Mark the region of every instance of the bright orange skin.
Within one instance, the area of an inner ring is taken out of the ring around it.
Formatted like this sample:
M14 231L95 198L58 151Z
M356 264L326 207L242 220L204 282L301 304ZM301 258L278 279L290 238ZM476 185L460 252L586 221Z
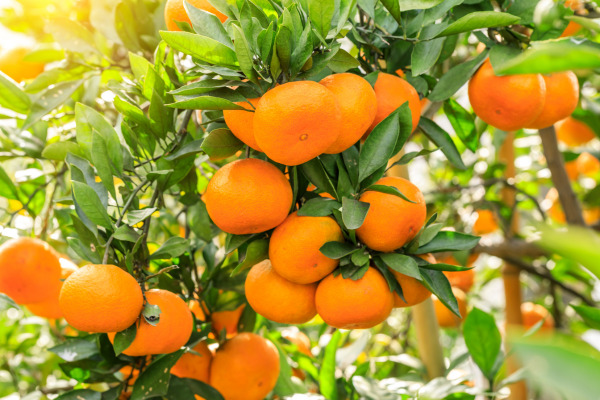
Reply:
M526 329L530 329L532 327L540 321L543 320L542 328L550 329L554 327L554 320L552 316L546 308L540 305L529 302L526 302L521 305L521 309L523 325Z
M398 177L387 177L377 180L376 184L395 187L409 199L417 203L411 203L394 195L371 191L366 191L359 200L370 204L370 208L362 226L356 230L357 237L371 249L384 252L390 252L403 246L415 237L423 226L426 220L426 204L422 193L416 186L406 179Z
M258 151L262 151L255 139L253 127L254 113L253 109L249 106L247 102L237 102L236 104L243 107L247 110L251 110L252 111L232 110L225 110L223 111L225 122L233 134L245 144ZM260 99L260 98L247 99L255 109Z
M138 319L143 307L143 299L142 292L138 283L132 276L120 268L113 265L87 265L74 272L64 281L59 298L59 305L65 319L72 327L85 332L119 332L131 326Z
M179 31L181 30L174 21L191 23L190 19L184 7L184 0L167 0L164 12L165 20L168 31ZM214 7L206 0L187 0L190 4L197 8L211 13L217 16L222 23L227 19L227 16L223 14Z
M275 386L279 375L280 367L278 350L271 342L255 334L244 332L227 341L216 353L211 364L210 384L220 392L226 400L263 400Z
M145 292L145 294L148 304L157 305L161 311L159 322L154 326L148 324L142 316L137 326L137 330L135 339L127 349L123 351L123 354L131 356L141 356L157 354L167 354L179 350L189 339L191 335L193 327L193 320L191 312L185 302L175 294L166 290L158 289L153 289ZM109 333L109 338L112 343L116 333Z
M193 349L193 350L201 355L197 355L192 353L184 353L172 368L170 373L181 378L189 378L201 381L207 383L209 382L210 372L210 367L213 356L205 341L204 341L197 344Z
M561 142L568 146L575 147L583 145L596 138L594 131L589 126L583 122L570 117L556 123L556 129L557 139Z
M466 293L470 291L470 290L474 284L475 278L475 272L474 269L462 271L442 271L450 283L451 286L459 289ZM461 265L458 262L451 254L442 258L438 261L441 263L459 266ZM471 267L478 257L478 254L471 254L467 262L467 267Z
M326 243L332 241L343 242L344 238L341 229L334 219L329 217L312 217L298 216L296 211L287 217L285 221L274 230L270 239L269 250L269 257L275 271L282 277L294 283L307 284L319 281L332 272L339 265L339 260L334 260L325 256L318 250Z
M270 90L259 101L254 117L254 136L261 149L273 160L279 163L290 166L302 164L318 156L328 150L336 141L342 130L342 115L340 106L334 93L321 84L310 81L297 81L287 83Z
M294 283L285 279L275 272L269 260L265 260L252 267L245 281L245 292L248 302L255 311L268 319L279 323L296 324L308 322L316 315L315 294L317 287L316 283L307 285Z
M77 265L76 265L69 260L64 258L60 258L61 270L61 278L54 294L51 299L40 303L28 304L27 307L32 314L49 319L58 319L63 317L59 304L59 296L63 284L62 280L65 279L78 269Z
M421 111L421 102L418 93L412 85L400 77L385 73L379 73L377 80L374 86L374 90L377 98L377 111L376 116L365 137L383 120L399 107L408 101L408 105L410 109L412 118L412 129L416 129L420 119Z
M392 269L390 270L400 285L402 289L404 300L401 298L399 294L394 292L394 308L405 307L409 307L421 303L431 296L431 293L421 282L414 278L400 273ZM428 254L418 256L432 264L436 264L436 259L432 254L428 253Z
M394 298L383 275L373 267L369 267L364 276L360 280L344 279L341 275L335 276L331 274L319 283L316 294L316 305L318 313L325 322L331 326L342 329L367 329L379 324L387 319L394 305Z
M44 71L44 64L35 62L24 61L24 57L30 52L30 49L18 47L5 51L0 54L0 70L17 82L33 79L35 78Z
M340 153L352 146L361 139L374 120L377 112L377 99L374 91L368 81L357 75L349 73L341 73L328 76L319 82L333 92L341 108L342 120L342 128L341 133L333 145L332 144L324 153L331 154Z
M221 332L225 328L227 338L235 336L238 331L238 324L242 313L246 304L242 304L234 310L218 311L211 313L211 320L214 329L218 332ZM190 303L190 309L197 319L204 321L206 317L203 310L198 301L192 300Z
M308 356L313 358L313 356L310 350L311 346L311 343L309 338L306 334L295 327L291 327L282 331L282 337L288 340L297 347L299 352Z
M498 224L496 221L495 215L492 210L482 209L477 211L477 217L472 229L475 235L483 235L495 232L498 228Z
M502 130L509 131L518 130L530 125L541 113L545 103L546 89L544 80L540 74L503 76L496 76L488 58L469 82L468 92L471 105L477 116L490 125Z
M574 181L578 179L579 175L578 167L577 163L577 159L567 162L565 162L565 168L568 176L571 181Z
M569 21L565 29L560 36L560 38L568 37L576 35L582 28L582 26L578 23L574 21Z
M0 246L0 292L5 294L11 298L18 304L38 303L52 299L60 285L61 267L58 254L46 243L38 239L21 237L6 242Z
M462 321L465 317L467 313L467 308L466 297L465 293L461 290L457 288L453 287L452 289L453 293L456 298L460 314L461 314L462 318L459 318L455 315L435 296L432 297L435 311L439 326L446 328L457 327Z
M600 170L600 160L591 154L587 152L582 152L578 157L576 161L577 167L579 173L585 176L593 176L597 174Z
M576 108L579 100L579 84L576 75L571 71L560 72L549 75L542 75L545 82L546 90L545 102L541 112L536 119L527 126L527 128L535 129L539 129L551 126L557 122L571 115Z
M209 215L214 223L225 232L235 234L246 234L263 232L273 228L280 224L287 216L292 204L292 188L282 172L268 162L257 159L248 158L234 161L226 165L216 172L208 184L204 197Z

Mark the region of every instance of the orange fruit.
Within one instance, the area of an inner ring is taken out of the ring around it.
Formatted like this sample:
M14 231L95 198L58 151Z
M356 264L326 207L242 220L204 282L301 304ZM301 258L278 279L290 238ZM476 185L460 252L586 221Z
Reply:
M409 199L417 203L412 203L393 195L369 190L360 196L360 201L371 204L362 226L356 230L357 237L371 249L384 252L390 252L403 246L415 237L423 226L426 218L426 204L422 193L416 186L406 179L398 177L384 177L375 184L395 187Z
M214 174L207 187L204 197L208 213L214 223L223 231L234 234L246 234L263 232L273 228L280 224L287 216L292 205L292 188L283 173L270 163L257 159L248 158L234 161L224 166Z
M475 277L475 273L474 269L463 271L443 271L451 286L459 289L466 293L470 291L470 290L474 284ZM446 264L460 266L457 260L451 255L447 255L439 259L439 262ZM467 267L471 267L478 257L478 254L471 254L467 262Z
M571 161L565 162L565 168L568 176L571 181L574 181L578 179L579 175L578 167L577 163L577 159Z
M25 61L24 59L31 50L23 47L18 47L5 50L0 53L0 70L14 80L14 81L19 82L36 78L40 74L44 71L44 64L36 62Z
M326 243L331 241L344 242L344 237L341 229L334 219L329 217L316 217L298 216L296 211L287 217L283 223L274 230L269 242L269 256L274 270L282 277L292 282L302 284L312 283L321 280L336 268L339 262L324 255L318 250Z
M205 342L203 340L192 349L201 355L197 355L189 352L183 354L171 370L171 374L172 374L181 378L189 378L201 381L209 384L210 369L210 365L213 357L212 353Z
M493 211L486 209L482 209L477 211L477 217L473 226L472 230L475 235L483 235L491 233L498 229L498 224L496 221L496 217Z
M543 320L542 328L554 328L554 320L552 316L546 308L540 305L529 302L526 302L521 305L521 309L523 325L526 329L530 329L532 327L540 321Z
M542 76L545 82L546 90L545 102L541 112L536 119L527 126L527 128L534 129L539 129L551 126L555 123L571 115L577 106L579 98L579 84L576 75L571 71L566 71Z
M587 225L596 225L600 220L600 207L592 207L583 210L583 214L584 220Z
M245 292L248 302L255 311L266 318L279 323L298 324L309 321L316 315L315 298L315 293L317 289L317 284L300 284L289 281L280 276L272 267L270 260L265 260L252 267L245 280Z
M304 163L318 156L328 150L336 141L342 131L342 115L340 106L333 92L321 84L310 81L297 81L283 84L268 91L258 103L254 117L254 135L258 144L268 157L279 163L291 166Z
M368 131L367 135L382 121L394 111L405 103L408 102L412 118L412 129L416 129L420 119L421 109L421 104L419 96L417 92L413 86L405 80L397 76L380 72L374 86L377 102L377 111L376 116Z
M394 305L394 297L383 275L373 267L369 267L363 277L357 280L345 279L340 274L336 276L331 274L321 281L318 286L315 299L318 313L325 322L331 326L342 329L363 329L370 328L383 322L389 315Z
M157 354L167 354L178 350L187 343L190 337L193 329L193 320L191 312L186 304L180 297L173 293L166 290L158 289L153 289L145 292L147 304L159 306L161 312L158 322L154 326L150 324L142 317L137 325L137 330L135 339L127 349L123 351L123 354L131 356L141 356ZM108 335L112 343L116 333L112 332Z
M249 106L247 102L237 102L236 104L245 108L245 109L251 111L233 110L225 110L223 111L225 122L233 134L240 140L255 150L260 151L261 150L254 136L253 126L254 114L254 110ZM255 109L260 99L260 98L247 99Z
M578 157L576 161L577 169L579 174L587 176L593 176L597 174L600 170L600 160L591 154L587 152L582 152Z
M285 328L281 333L282 337L290 342L296 346L299 352L313 358L311 351L311 343L309 337L305 333L301 331L296 327Z
M394 307L409 307L421 303L431 296L431 292L418 280L412 277L405 275L394 270L390 268L390 270L402 288L402 292L404 299L397 293L394 292ZM437 263L435 258L431 253L418 256L432 264Z
M164 11L165 22L169 31L181 31L174 21L191 23L190 19L184 7L184 0L167 0ZM219 11L207 0L187 0L190 4L197 8L211 13L217 16L221 22L224 22L228 17Z
M59 261L61 265L61 280L59 280L59 284L56 288L55 292L50 299L40 303L28 304L27 307L32 314L49 319L57 319L62 318L63 315L60 309L59 300L60 291L63 284L62 280L65 279L78 269L77 265L65 258L60 258Z
M556 131L557 139L565 145L574 147L583 145L596 138L594 131L589 126L583 122L575 119L572 117L568 117L556 124Z
M64 281L59 298L59 305L64 317L69 324L80 331L89 332L119 332L131 326L138 319L143 307L143 297L141 289L135 278L115 265L87 265L74 272Z
M131 365L127 365L123 367L118 371L123 375L123 381L127 381L127 385L131 387L132 386L134 385L139 375L139 369L135 368Z
M61 267L58 254L46 243L38 239L21 237L6 242L0 246L0 292L6 294L18 304L26 304L47 301L53 298L60 284L61 272Z
M234 310L216 311L211 313L210 318L214 328L217 332L221 332L224 328L226 330L228 339L229 338L236 335L238 331L238 324L242 313L246 304L242 304ZM206 317L202 308L197 300L192 300L190 303L190 309L197 319L205 321Z
M318 193L320 197L328 198L333 199L334 199L334 197L328 193L324 192L320 193ZM314 191L316 188L316 186L312 184L309 184L308 188L307 186L307 191Z
M439 326L447 328L452 327L457 327L465 317L467 313L466 295L463 291L457 288L453 287L452 290L453 293L456 298L460 314L462 318L458 317L454 314L435 296L432 297L435 311Z
M565 29L560 36L560 38L568 37L576 35L582 28L582 25L574 21L569 21Z
M342 124L341 133L335 142L324 152L330 154L341 153L359 141L374 121L377 110L377 99L374 91L368 81L357 75L349 73L341 73L328 76L319 82L333 92L341 108Z
M469 81L468 90L469 100L476 115L490 125L502 130L509 131L518 130L530 125L541 113L545 104L546 89L544 80L540 74L501 76L496 76L488 58Z
M255 334L244 332L229 340L219 348L213 358L210 374L210 384L220 392L226 400L263 400L267 395L274 388L278 378L280 369L279 352L273 343Z

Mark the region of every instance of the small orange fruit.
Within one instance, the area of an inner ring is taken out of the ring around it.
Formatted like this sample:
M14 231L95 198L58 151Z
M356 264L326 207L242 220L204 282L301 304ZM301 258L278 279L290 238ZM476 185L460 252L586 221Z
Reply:
M49 319L57 319L62 318L63 315L60 309L59 302L59 297L63 282L60 281L52 298L46 301L27 305L28 310L35 315ZM59 261L61 265L61 280L65 280L69 276L78 269L77 265L65 258L60 258Z
M568 37L576 35L582 29L582 25L574 21L569 21L565 29L560 36L560 38Z
M269 260L265 260L252 267L245 281L245 292L248 302L255 311L266 318L279 323L296 324L308 322L316 315L315 298L315 293L317 289L317 284L300 284L289 281L280 276L273 268Z
M540 74L501 76L496 76L488 58L468 83L468 91L470 103L476 115L490 125L502 130L509 131L521 129L532 123L541 113L545 103L546 89L544 80Z
M189 378L201 381L209 384L210 371L210 367L213 356L205 341L201 341L192 349L200 355L198 355L191 353L184 353L171 370L172 374L181 378Z
M254 135L258 144L268 157L279 163L291 166L304 163L318 156L328 150L336 141L342 130L342 115L340 106L333 92L322 85L311 81L297 81L283 84L270 90L262 97L257 106L254 117Z
M123 367L118 371L123 375L124 382L126 379L128 387L129 386L133 386L139 375L140 370L130 365L127 365Z
M435 296L433 296L434 307L439 326L447 328L452 327L457 327L463 320L467 313L467 308L466 297L465 293L461 290L457 288L453 287L452 291L457 301L458 307L462 318L458 317L454 314Z
M461 271L443 271L451 286L459 289L466 293L470 291L470 290L474 284L475 276L475 272L473 268L469 270ZM440 258L440 262L446 264L460 266L457 260L451 255L447 255L447 256ZM467 267L471 267L479 255L473 253L469 258L467 263Z
M593 176L597 174L600 170L600 160L591 154L587 152L582 152L578 157L576 161L577 169L580 174L586 176Z
M292 189L284 174L273 165L258 159L248 158L229 163L216 172L208 184L204 197L208 213L214 223L223 231L234 234L246 234L264 232L277 226L286 218L292 205Z
M412 120L412 129L416 129L420 119L421 109L421 104L419 96L417 92L413 86L405 80L397 76L385 73L379 73L377 80L374 86L377 102L377 111L376 116L368 131L369 133L382 121L398 108L407 102L411 112Z
M521 305L521 309L523 325L526 329L529 329L538 323L539 321L544 320L542 327L549 329L554 327L554 320L552 316L546 308L540 305L529 302L526 302Z
M249 106L247 102L237 102L236 104L250 111L234 110L225 110L223 111L225 122L233 134L244 143L254 149L254 150L261 151L261 150L254 136L253 124L254 116L254 110ZM260 99L260 98L247 99L255 109Z
M149 324L143 317L137 325L136 337L127 349L123 351L123 354L131 356L141 356L157 354L167 354L178 350L187 343L190 337L193 329L193 320L191 312L186 304L180 297L173 293L166 290L158 289L153 289L145 292L146 299L148 304L158 306L161 311L158 323L154 325ZM111 342L114 342L115 333L113 332L108 335Z
M416 186L406 179L398 177L384 177L375 184L395 187L415 204L396 196L374 191L368 191L361 195L360 201L371 204L369 210L362 226L356 230L357 237L371 249L384 252L390 252L403 246L415 237L423 226L426 218L426 204L422 193Z
M342 122L341 134L333 144L324 153L333 154L340 153L352 146L361 139L374 120L377 110L377 99L374 91L368 81L357 75L349 73L341 73L328 76L319 82L333 92L341 108Z
M394 293L394 307L409 307L421 303L431 296L431 292L418 280L412 277L405 275L394 270L390 269L392 273L402 288L402 292L404 299L397 293ZM431 254L429 253L418 256L432 264L436 264L436 258Z
M296 327L285 328L281 333L282 337L286 339L296 346L299 352L313 358L311 351L311 345L309 337L305 333L301 331Z
M244 332L229 340L216 351L211 364L210 384L220 392L226 400L263 400L267 395L274 388L278 378L280 369L280 363L279 352L273 343L255 334Z
M596 138L594 131L589 126L583 122L575 119L572 117L568 117L556 124L556 131L557 139L565 145L575 147L583 145Z
M490 210L486 209L482 209L477 211L477 217L473 226L472 230L475 235L483 235L495 232L498 228L498 223L497 223L495 214Z
M164 11L165 20L168 30L173 31L181 31L174 21L191 23L190 19L184 7L184 0L167 0ZM228 17L219 11L207 0L187 0L190 4L197 8L211 13L217 16L221 22L224 22Z
M242 313L246 304L242 304L233 310L219 311L212 312L210 319L213 325L214 330L220 332L225 328L227 338L235 336L238 331L238 324ZM190 303L190 309L197 319L205 321L206 317L202 308L197 300L192 300Z
M14 80L14 81L19 82L36 78L40 74L44 71L44 64L37 62L25 61L24 59L31 50L23 47L18 47L8 50L8 49L0 53L0 70Z
M76 329L86 332L119 332L131 326L138 319L143 307L143 297L141 289L137 281L128 273L114 265L87 265L74 272L64 281L59 298L60 308L67 322Z
M61 267L58 254L46 243L38 239L21 237L6 242L0 246L0 291L10 297L18 304L24 304L42 302L52 299L60 285Z
M535 129L539 129L551 126L555 123L571 115L576 108L579 100L579 84L576 75L571 71L566 71L542 76L545 82L546 90L545 102L541 112L536 119L527 125L527 128Z
M269 256L274 270L282 277L292 282L302 284L312 283L321 280L336 268L339 262L324 255L318 250L326 243L332 241L343 242L344 238L341 229L334 219L329 217L316 217L298 216L296 211L287 217L285 221L274 230L269 242Z
M571 161L565 162L565 168L568 176L571 181L574 181L578 179L579 175L579 173L577 163L577 159Z
M340 275L335 276L331 274L319 283L315 299L318 313L325 322L331 326L342 329L367 329L379 324L389 316L394 305L394 297L383 275L373 267L369 267L363 277L357 280L345 279Z

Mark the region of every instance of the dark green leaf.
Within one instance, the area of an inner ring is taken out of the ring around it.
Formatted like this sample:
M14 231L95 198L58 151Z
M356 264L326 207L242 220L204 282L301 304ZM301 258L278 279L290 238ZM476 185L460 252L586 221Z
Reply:
M394 253L384 253L379 256L385 264L392 269L400 273L414 278L420 281L422 278L416 261L412 258L408 256L400 254Z
M127 221L129 225L135 225L143 221L150 216L158 209L154 207L147 207L142 209L129 211L127 214Z
M478 29L511 25L519 22L520 18L511 14L494 11L475 11L467 14L452 23L436 36L438 37L452 35L465 32L469 32Z
M341 208L341 204L335 200L321 197L308 200L298 211L298 216L303 216L322 217L330 215L334 209L338 209Z
M477 308L473 308L469 313L464 322L463 331L466 345L472 358L487 378L491 380L495 378L495 369L496 361L500 352L502 339L493 316Z
M325 243L320 249L320 252L329 258L334 259L339 259L357 250L351 243L333 241Z
M471 114L457 102L454 99L450 98L443 104L444 111L457 135L467 148L474 152L477 150L479 142L478 133L475 124L475 117Z
M424 269L420 269L423 280L421 281L432 293L436 295L441 302L451 311L456 315L463 318L460 314L457 301L454 295L450 284L446 276L440 271Z
M127 242L136 243L140 236L136 231L127 225L121 225L114 233L114 238L118 240L127 241Z
M180 350L170 354L164 355L152 362L139 376L136 380L133 389L131 400L143 400L149 398L165 395L167 393L171 374L170 370L175 364L184 352L184 350Z
M357 59L344 50L340 48L336 53L331 59L327 65L330 69L336 73L342 73L354 68L357 68L360 64Z
M229 157L233 155L244 146L244 143L239 140L229 129L220 128L211 131L202 144L201 147L204 152L212 158L217 159L221 159Z
M117 356L123 352L123 351L129 347L134 340L136 336L137 328L136 326L137 322L128 328L122 331L115 334L113 346L115 354Z
M432 240L425 245L418 248L417 254L421 254L433 252L469 250L476 246L480 239L479 237L452 231L440 231Z
M73 197L78 206L89 220L98 225L112 230L112 221L107 212L105 207L102 203L96 192L89 186L80 182L72 181L72 187Z
M488 56L488 51L485 50L472 60L457 65L453 67L446 73L442 76L428 97L429 100L433 102L446 100L456 93L473 75Z
M416 201L412 200L407 197L395 187L391 186L374 184L374 185L369 186L366 190L367 191L374 191L392 195L398 197L399 197L411 203L416 204Z
M435 223L430 225L429 225L425 228L423 230L419 238L419 246L423 246L431 241L440 231L443 227L443 223Z
M90 389L78 389L76 390L72 390L62 394L55 399L58 400L83 400L81 399L90 400L101 400L102 396L101 392L94 391Z
M580 306L570 305L583 319L587 325L594 329L600 329L600 309L594 307L586 306Z
M78 338L69 338L65 342L51 348L48 350L54 353L67 362L82 360L96 355L99 351L95 341Z
M467 170L458 151L456 146L447 132L434 122L428 118L422 117L419 122L419 126L423 132L434 144L438 146L452 164L455 167L461 170Z
M204 110L244 110L244 107L240 106L229 100L221 97L207 96L191 97L183 98L167 105L168 107L181 109Z
M330 178L327 174L320 159L318 157L300 165L301 170L305 177L313 184L322 192L326 192L336 198L338 197L337 193Z
M360 228L362 225L366 217L370 207L370 204L353 199L352 198L344 197L342 200L342 219L347 229L352 230Z
M413 50L411 57L412 75L417 76L422 74L429 70L436 62L440 56L445 39L443 38L433 39L433 40L417 42Z
M269 257L269 241L266 239L260 239L254 241L249 244L245 252L245 256L231 273L231 277L232 276L236 275L245 270L252 267L262 261Z
M167 259L176 257L182 254L187 251L189 247L189 243L186 239L176 236L168 238L166 242L161 245L160 248L150 255L150 259Z

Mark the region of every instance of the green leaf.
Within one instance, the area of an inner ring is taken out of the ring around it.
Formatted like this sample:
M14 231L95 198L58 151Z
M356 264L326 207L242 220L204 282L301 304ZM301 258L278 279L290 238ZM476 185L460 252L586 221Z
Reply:
M328 193L336 198L338 197L337 193L330 178L327 174L319 157L318 157L300 165L301 170L305 177L313 184L319 189L319 191Z
M257 234L238 235L228 234L226 238L225 245L225 250L226 254L229 254L251 239L257 236Z
M116 195L113 176L111 168L111 162L109 156L109 152L107 148L107 145L103 137L95 131L93 131L92 138L92 160L91 160L97 171L102 183L110 194L112 195L113 199L116 199Z
M438 5L445 0L398 0L397 3L399 3L400 11L416 10L420 10L429 9Z
M65 342L51 348L48 350L54 353L59 357L68 362L71 362L86 359L98 354L99 350L95 341L79 338L69 338Z
M334 0L308 0L308 11L310 19L315 28L322 38L326 38L331 27L331 23L336 9Z
M384 253L380 255L381 260L390 268L400 273L411 277L421 281L422 279L417 262L412 258L406 255L395 253Z
M150 259L168 259L176 257L182 254L188 250L189 246L188 240L180 237L175 236L171 237L153 253L150 255Z
M423 246L433 240L434 238L440 231L443 227L443 223L434 223L430 225L425 227L421 233L419 237L419 246Z
M352 230L360 228L362 225L366 217L370 207L370 204L353 199L352 198L344 197L342 200L342 219L347 229Z
M471 60L455 66L442 76L428 97L429 100L433 102L446 100L456 93L473 75L488 56L488 52L486 49L475 58Z
M401 158L397 161L392 164L388 169L394 166L399 165L405 165L417 157L430 154L440 149L424 149L417 152L411 152L403 154Z
M201 152L202 148L203 140L195 140L187 143L180 148L175 152L165 157L166 160L171 161L179 160L188 156L194 155Z
M493 316L477 308L473 308L469 313L464 322L463 331L466 345L473 360L489 380L495 379L496 371L496 361L500 353L502 339Z
M158 209L154 207L147 207L142 209L129 211L127 214L127 221L129 225L135 225L143 221L150 216Z
M234 47L240 66L240 68L242 71L250 81L256 81L257 76L254 70L253 54L247 41L242 28L237 25L233 24L232 25L234 40Z
M47 33L51 34L55 41L59 43L64 49L77 53L101 53L96 45L96 44L92 33L81 24L65 17L55 17L47 21L46 28Z
M407 197L395 187L391 186L374 184L374 185L369 186L365 191L374 191L392 195L398 197L399 197L406 201L415 204L417 203L413 200L412 200Z
M444 111L457 135L467 148L474 152L477 150L479 143L478 133L475 124L475 117L470 113L457 102L451 98L444 102L443 107Z
M244 143L239 140L236 136L234 136L230 130L225 128L221 128L211 131L204 141L201 146L202 150L210 157L216 159L221 159L229 157L233 155L244 146Z
M462 170L466 170L466 166L464 164L456 146L447 132L434 122L426 117L421 117L419 124L419 126L423 132L435 145L439 147L453 166L458 169Z
M245 108L236 104L233 102L225 98L209 96L201 96L199 97L185 98L166 105L169 107L181 109L204 110L244 110Z
M465 32L469 32L478 29L507 26L515 24L520 21L520 18L511 14L494 11L475 11L467 14L452 23L436 36L438 37L452 35Z
M187 217L188 219L188 225L193 233L199 238L209 243L212 238L211 222L204 202L200 200L195 204L188 207Z
M19 200L19 193L13 181L7 174L3 167L0 164L0 196L8 199L15 200Z
M224 400L224 397L214 388L207 383L194 379L186 378L183 380L187 386L191 389L192 393L198 395L202 396L205 400ZM176 377L172 376L171 379L178 378ZM179 399L183 399L183 397L176 397Z
M78 144L70 141L58 141L50 144L46 146L42 152L42 157L51 160L64 161L68 153L71 153L82 156L80 148Z
M432 240L425 245L418 248L417 254L421 254L435 252L469 250L476 246L480 239L479 237L452 231L440 231Z
M301 70L311 56L313 52L312 35L311 25L307 23L302 33L295 46L291 56L291 72L290 70L291 75L295 77Z
M102 392L94 391L90 389L77 389L73 390L63 393L54 399L59 400L79 400L83 399L88 400L102 400Z
M201 9L197 8L192 4L187 1L184 1L184 6L192 24L192 26L195 32L200 35L211 38L219 42L232 49L233 49L233 44L226 30L218 17L211 13Z
M203 62L216 65L237 69L239 66L235 51L223 44L211 38L186 32L174 32L160 31L161 36L169 46L176 50L192 56Z
M129 347L134 340L136 336L137 328L136 326L137 322L134 322L130 327L122 331L116 333L114 339L113 347L114 351L117 356Z
M589 30L595 31L596 32L600 32L600 24L594 21L593 19L585 17L574 15L570 16L563 17L568 21L572 21L580 25Z
M334 259L339 259L348 255L358 249L349 243L333 241L325 243L320 249L320 252L329 258Z
M131 400L141 400L164 395L167 393L171 375L170 370L175 364L184 352L183 349L170 354L164 355L151 363L139 376L136 380L133 389Z
M351 55L346 51L340 48L331 59L327 65L333 72L338 73L342 73L347 71L351 69L359 67L360 64L356 58Z
M275 43L276 47L276 57L272 58L275 60L278 60L281 70L286 73L290 68L291 63L292 45L292 41L293 35L291 30L286 26L280 26L280 27L276 35ZM273 69L273 64L270 68Z
M570 305L583 319L588 326L594 329L600 329L600 309L594 307L586 306L580 306Z
M328 400L338 400L338 392L335 373L336 371L336 354L341 338L341 332L337 329L331 337L329 342L325 348L323 362L319 371L319 386L321 394Z
M253 241L249 244L245 252L245 256L231 273L231 276L234 276L245 270L250 268L269 257L269 241L266 239L261 239Z
M31 105L31 101L29 97L17 83L1 71L0 72L0 106L22 114L26 114Z
M115 239L128 242L135 243L137 242L140 236L136 231L127 225L121 225L116 230L113 235Z
M2 293L0 293L0 311L4 311L10 308L14 308L19 309L19 306L11 298L6 295Z
M333 210L341 208L341 204L335 200L321 197L308 200L299 210L297 214L300 216L323 217L332 214Z
M421 268L422 283L426 286L426 288L436 295L441 302L452 312L459 317L464 318L460 314L457 301L454 295L450 284L447 278L442 271L430 270Z
M22 129L27 129L44 116L67 101L71 96L82 84L84 80L78 80L76 81L68 81L58 83L52 87L41 92L32 104L30 111L23 125Z
M432 39L434 40L416 42L411 57L412 75L417 76L422 74L429 70L436 62L440 56L445 39L444 38Z
M106 208L102 203L96 192L89 186L83 183L75 181L72 181L72 191L74 200L89 220L98 225L108 229L112 229L112 221L107 212Z

